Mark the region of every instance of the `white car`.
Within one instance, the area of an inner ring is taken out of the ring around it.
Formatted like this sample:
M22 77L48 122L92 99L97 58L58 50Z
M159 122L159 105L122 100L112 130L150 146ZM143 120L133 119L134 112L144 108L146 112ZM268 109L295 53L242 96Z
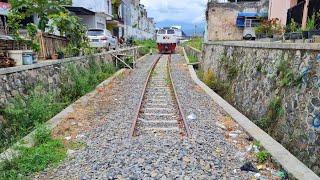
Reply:
M118 42L116 37L112 36L111 32L109 30L105 29L90 29L87 31L87 35L89 39L90 43L90 47L97 48L105 48L108 50L113 49L117 49L118 47Z

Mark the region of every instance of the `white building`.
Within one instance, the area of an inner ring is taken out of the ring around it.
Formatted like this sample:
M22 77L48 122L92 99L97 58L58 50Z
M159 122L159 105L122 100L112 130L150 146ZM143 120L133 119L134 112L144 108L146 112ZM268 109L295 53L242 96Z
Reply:
M72 5L71 7L67 7L70 11L74 13L81 19L82 23L86 25L89 28L106 28L107 26L107 21L112 19L112 7L111 0L72 0Z

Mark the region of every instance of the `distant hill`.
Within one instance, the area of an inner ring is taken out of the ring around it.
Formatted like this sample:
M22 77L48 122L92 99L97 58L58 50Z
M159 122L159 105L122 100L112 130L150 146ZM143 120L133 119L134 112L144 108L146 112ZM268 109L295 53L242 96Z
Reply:
M157 22L156 25L158 28L165 27L169 27L174 25L181 26L182 26L182 30L189 36L194 34L195 26L195 24L183 22L171 21L160 21L162 22ZM203 23L197 24L197 34L199 35L203 35L205 26L205 25L204 21Z

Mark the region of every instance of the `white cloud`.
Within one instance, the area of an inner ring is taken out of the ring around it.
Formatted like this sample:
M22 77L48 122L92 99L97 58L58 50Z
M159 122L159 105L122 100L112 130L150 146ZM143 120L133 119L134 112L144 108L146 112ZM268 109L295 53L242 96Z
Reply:
M143 4L146 6L149 16L154 17L157 23L158 22L165 21L167 20L183 22L188 23L193 23L195 24L203 22L205 19L205 14L206 4L208 0L141 0L141 4Z

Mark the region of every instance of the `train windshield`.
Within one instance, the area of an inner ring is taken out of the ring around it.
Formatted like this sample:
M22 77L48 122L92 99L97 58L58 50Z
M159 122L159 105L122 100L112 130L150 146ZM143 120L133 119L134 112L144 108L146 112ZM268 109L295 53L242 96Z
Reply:
M158 31L158 34L166 34L166 30L162 29Z
M167 34L175 34L175 31L173 30L167 30Z

